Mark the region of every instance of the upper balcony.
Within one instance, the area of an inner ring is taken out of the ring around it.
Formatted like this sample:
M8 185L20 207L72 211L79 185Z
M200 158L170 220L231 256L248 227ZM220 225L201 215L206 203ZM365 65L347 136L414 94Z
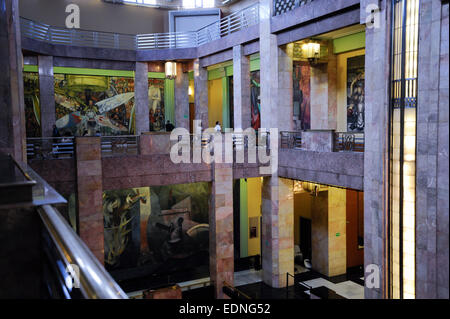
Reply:
M58 45L105 49L110 49L134 51L178 49L196 48L211 42L258 24L259 22L259 2L233 13L196 31L143 34L136 35L93 31L78 29L69 29L57 27L23 18L21 18L21 31L23 38L34 40L53 45Z

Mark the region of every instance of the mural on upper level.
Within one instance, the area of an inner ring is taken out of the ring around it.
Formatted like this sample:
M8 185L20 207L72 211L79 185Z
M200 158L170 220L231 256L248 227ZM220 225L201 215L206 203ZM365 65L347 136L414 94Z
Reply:
M251 127L257 131L261 127L261 115L260 92L260 70L250 72L251 86Z
M134 134L134 78L99 76L64 74L54 74L55 87L56 125L61 135L69 134L74 136L97 135L119 135Z
M26 133L26 137L41 137L40 112L39 85L39 76L37 72L23 72L24 86L25 117Z
M207 269L209 262L209 203L210 189L208 183L195 183L189 184L107 191L103 192L103 201L105 252L105 263L106 269L112 272L123 269L142 269L146 275L165 275L180 271L185 271L203 266Z
M365 124L364 118L365 88L365 55L347 58L347 130L353 132L363 132Z
M311 115L310 96L311 88L310 84L311 72L311 68L308 62L299 61L295 61L293 67L293 90L294 118L299 121L299 125L298 129L307 130L311 128Z
M164 87L165 83L164 79L149 79L148 88L149 86L149 126L150 124L149 131L165 131L165 116L164 93Z

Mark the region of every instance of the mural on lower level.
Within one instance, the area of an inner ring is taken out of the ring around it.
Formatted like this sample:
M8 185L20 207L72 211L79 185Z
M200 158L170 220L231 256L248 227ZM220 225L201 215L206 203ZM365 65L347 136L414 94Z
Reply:
M363 132L365 124L364 118L365 106L365 55L353 57L347 59L347 131Z
M134 134L134 78L99 76L64 74L54 74L55 88L56 120L56 125L61 135L85 136L86 135L119 135Z
M37 72L23 72L24 86L25 117L26 133L27 137L41 137L41 127L40 123L41 119L40 112L39 84L39 76Z
M145 275L162 275L197 267L209 265L209 227L208 222L209 210L208 201L210 194L209 183L194 183L189 184L107 191L103 192L103 202L105 250L105 266L107 270L112 271L124 269L145 269Z
M310 129L311 124L310 115L311 112L310 107L310 84L311 70L310 66L307 62L295 61L293 67L293 85L294 113L294 117L299 120L301 130L306 130Z
M261 115L260 92L260 70L250 72L251 86L251 127L257 131L261 127Z

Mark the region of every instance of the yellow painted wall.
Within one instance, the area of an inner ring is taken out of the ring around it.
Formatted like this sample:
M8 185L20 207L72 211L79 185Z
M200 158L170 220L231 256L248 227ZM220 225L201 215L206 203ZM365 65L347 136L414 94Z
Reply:
M247 178L248 192L248 218L255 217L261 217L261 201L262 195L261 191L262 183L261 178ZM248 255L251 256L259 255L261 247L260 246L261 230L261 226L259 221L258 237L254 238L248 239Z
M194 97L195 99L194 93L195 95L194 86L194 80L190 80L189 83L189 103L195 103Z
M222 79L221 78L217 79L208 81L208 109L209 123L209 127L214 127L216 122L219 121L222 127Z
M295 193L294 196L294 241L295 245L299 245L300 231L300 217L311 219L311 195L305 191L301 193Z
M365 49L361 49L359 50L352 51L337 55L337 118L337 132L347 132L347 60L348 58L365 54Z

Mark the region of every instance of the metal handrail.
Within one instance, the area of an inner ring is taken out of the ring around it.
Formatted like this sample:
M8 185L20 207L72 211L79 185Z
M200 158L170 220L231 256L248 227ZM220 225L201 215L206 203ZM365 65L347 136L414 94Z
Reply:
M89 299L129 299L125 293L105 269L81 239L79 238L71 227L56 209L49 205L45 205L38 208L38 212L44 225L57 249L60 256L66 267L70 265L77 265L80 271L79 274L80 290L84 298Z
M80 29L68 29L57 27L34 21L21 17L20 19L22 36L29 38L54 44L72 45L86 47L137 50L181 48L194 48L235 32L256 24L259 22L259 2L248 7L233 13L196 31L145 34L136 35L84 30Z
M240 290L224 281L222 291L226 294L231 297L234 297L229 294L235 295L238 299L251 300L252 298ZM227 291L228 290L230 291Z
M109 156L107 155L113 156L118 154L122 154L135 155L139 154L139 143L140 137L136 135L117 135L113 136L101 136L101 151L103 156Z
M334 141L334 152L364 152L365 137L363 132L335 132Z
M301 132L299 131L281 131L280 134L281 145L279 146L282 148L296 149L300 149L302 146L302 141Z

